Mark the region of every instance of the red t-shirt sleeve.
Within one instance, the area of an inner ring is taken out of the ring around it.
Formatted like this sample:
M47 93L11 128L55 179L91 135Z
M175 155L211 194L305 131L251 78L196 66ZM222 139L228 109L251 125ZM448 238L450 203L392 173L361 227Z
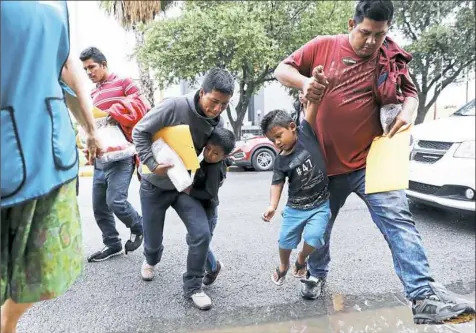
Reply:
M418 97L418 92L416 87L412 79L408 70L408 68L405 74L402 78L402 80L400 88L403 95L403 96L408 97Z
M311 76L314 63L320 47L323 42L323 37L316 37L297 50L293 53L287 58L282 62L285 64L290 65L297 69L302 75L309 77Z
M332 55L334 45L342 35L335 36L327 35L316 37L294 52L288 58L283 61L284 64L290 65L297 69L301 74L307 77L311 77L313 68L319 64L324 65L328 57Z

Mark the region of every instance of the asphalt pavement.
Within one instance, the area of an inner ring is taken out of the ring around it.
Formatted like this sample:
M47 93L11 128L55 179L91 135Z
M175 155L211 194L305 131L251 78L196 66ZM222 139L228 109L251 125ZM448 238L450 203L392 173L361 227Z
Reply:
M224 263L224 269L213 286L205 289L213 299L213 308L207 312L198 311L182 295L182 274L185 270L186 258L185 227L172 209L168 212L165 229L163 260L158 266L155 281L143 282L139 274L143 258L141 250L100 263L86 263L86 256L102 247L101 236L93 216L91 200L92 178L81 178L79 200L83 223L85 270L83 275L66 294L54 300L38 304L27 313L20 323L18 332L25 333L119 333L140 332L144 333L216 331L224 332L361 332L357 330L322 329L302 330L277 323L318 321L336 312L336 299L345 313L366 312L377 317L368 321L381 320L382 314L407 321L411 320L411 312L401 294L401 284L394 272L391 255L384 239L372 222L365 206L355 195L350 197L336 221L331 242L332 264L328 279L327 296L320 300L312 302L302 300L299 296L300 283L289 274L284 286L278 288L270 280L270 275L278 263L277 242L280 221L277 216L272 223L263 223L260 216L267 206L271 173L241 172L230 172L221 190L220 196L219 219L212 245L217 256ZM474 300L475 278L475 216L464 216L430 208L426 209L413 207L414 217L428 255L434 277L452 291ZM139 185L134 176L129 193L131 203L140 210L138 190ZM129 235L128 230L118 221L120 233L124 243ZM378 332L419 332L419 330L397 330L383 329ZM464 328L449 328L448 332L466 332ZM398 309L398 315L394 312L387 313L385 309ZM255 327L253 331L241 327Z

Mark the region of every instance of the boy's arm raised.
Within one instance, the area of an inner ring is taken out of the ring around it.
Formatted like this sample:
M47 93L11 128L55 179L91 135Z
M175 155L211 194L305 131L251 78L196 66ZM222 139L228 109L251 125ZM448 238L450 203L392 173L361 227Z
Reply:
M316 126L316 122L317 112L320 102L317 103L308 101L305 113L305 119L310 125L314 131L315 133L316 129L315 126ZM323 67L320 65L313 69L313 76L314 80L326 87L328 83L326 78L324 74ZM319 101L321 100L324 93L324 89L319 99Z

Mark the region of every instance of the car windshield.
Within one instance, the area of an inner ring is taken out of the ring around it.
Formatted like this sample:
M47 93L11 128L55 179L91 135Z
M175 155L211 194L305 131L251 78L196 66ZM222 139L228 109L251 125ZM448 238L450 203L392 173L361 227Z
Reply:
M467 104L454 113L453 116L475 116L475 100L473 100Z

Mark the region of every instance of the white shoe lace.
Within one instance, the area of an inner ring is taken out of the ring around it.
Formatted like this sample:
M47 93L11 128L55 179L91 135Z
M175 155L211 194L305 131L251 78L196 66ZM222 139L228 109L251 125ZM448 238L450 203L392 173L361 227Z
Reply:
M319 282L319 278L312 276L311 276L307 279L310 281L317 283Z

